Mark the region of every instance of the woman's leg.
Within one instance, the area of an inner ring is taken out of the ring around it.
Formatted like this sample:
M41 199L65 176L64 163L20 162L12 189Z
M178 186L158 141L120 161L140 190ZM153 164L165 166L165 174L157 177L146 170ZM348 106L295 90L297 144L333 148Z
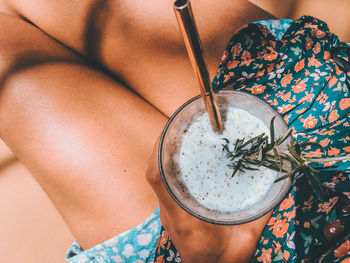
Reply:
M48 34L92 60L106 67L111 73L122 77L126 84L141 96L169 117L182 104L189 98L199 94L198 82L188 58L173 10L174 1L153 0L151 5L148 1L123 0L115 1L91 0L87 1L75 0L50 1L44 0L0 0L9 4L13 15L21 15L34 23ZM193 9L202 41L210 76L214 77L223 52L232 34L240 27L249 22L272 18L272 16L247 0L225 1L197 0L192 2Z
M82 247L87 248L112 236L128 229L143 221L157 206L157 200L144 177L148 159L154 143L167 119L154 108L107 76L83 65L74 64L78 59L48 38L45 34L21 21L4 16L0 16L1 27L6 28L0 42L0 53L5 63L1 64L0 111L0 134L3 139L34 176L61 214Z

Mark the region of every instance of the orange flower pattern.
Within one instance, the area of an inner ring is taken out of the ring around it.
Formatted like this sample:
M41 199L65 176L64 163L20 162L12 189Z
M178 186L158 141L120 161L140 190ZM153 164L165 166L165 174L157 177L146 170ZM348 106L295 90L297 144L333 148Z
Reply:
M268 229L271 230L272 230L272 234L278 238L282 238L287 232L289 224L287 221L287 218L284 218L283 220L276 218L271 217L267 225L271 225L272 226Z
M339 106L341 110L345 110L349 108L350 106L350 98L344 98L340 100L339 105Z
M337 119L338 121L339 116L337 112L337 110L332 110L330 113L328 118L330 123L335 122Z
M325 147L329 144L330 140L329 138L326 138L324 139L320 141L319 140L319 144L323 147Z
M349 252L350 254L350 241L348 240L347 240L337 248L334 252L335 257L340 258L348 254Z
M312 39L307 39L306 44L306 48L305 46L306 50L308 50L312 49L313 45L313 43Z
M313 128L315 127L318 121L314 116L310 115L305 119L301 119L301 121L303 124L304 128L308 129Z
M251 57L251 53L250 52L245 50L245 52L244 50L241 58L242 60L241 65L249 66L252 61Z
M294 70L297 72L301 71L304 67L305 65L305 61L303 58L302 60L298 62L295 66Z
M262 252L261 256L257 258L257 261L260 262L267 263L271 263L271 254L272 250L271 248L267 249L267 250L263 248L262 251Z
M253 94L255 95L263 93L265 91L266 87L262 85L255 85L251 88L252 94Z
M321 51L321 45L318 41L314 46L313 51L316 55L317 54Z
M328 151L328 155L331 156L338 156L338 155L340 152L340 150L336 148L332 147L330 147L330 149Z
M294 85L293 84L292 89L295 93L299 93L305 91L306 84L301 82L296 85Z
M282 78L281 82L281 86L284 87L285 87L291 83L292 79L292 74L287 74Z
M287 198L285 198L282 202L279 207L280 210L286 210L290 208L294 203L294 199L292 195L290 194L292 193L289 193Z
M238 43L233 47L232 54L232 58L234 58L240 55L241 50L242 51L241 45L242 44Z

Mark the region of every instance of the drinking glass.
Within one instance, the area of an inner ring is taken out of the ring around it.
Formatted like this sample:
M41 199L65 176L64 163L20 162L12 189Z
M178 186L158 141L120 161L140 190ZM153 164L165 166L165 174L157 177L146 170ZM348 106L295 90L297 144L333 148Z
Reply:
M209 209L197 202L186 189L186 187L180 177L175 175L171 166L173 160L177 155L175 151L175 146L181 142L181 136L186 128L186 122L195 114L206 111L201 94L191 99L185 103L171 116L164 129L161 136L158 155L158 162L162 179L169 193L179 206L192 215L207 222L223 225L229 225L242 224L256 219L262 216L274 208L284 198L290 187L291 181L289 178L273 184L264 198L253 205L243 209L232 212L226 212ZM278 112L265 102L257 97L250 94L238 91L227 90L216 92L215 96L218 107L221 108L226 105L245 110L263 121L268 128L272 117L276 116L274 123L275 133L275 137L284 135L287 131L288 127L283 119ZM283 168L290 171L290 168L285 163ZM291 135L284 144L292 141ZM276 179L283 174L278 173Z

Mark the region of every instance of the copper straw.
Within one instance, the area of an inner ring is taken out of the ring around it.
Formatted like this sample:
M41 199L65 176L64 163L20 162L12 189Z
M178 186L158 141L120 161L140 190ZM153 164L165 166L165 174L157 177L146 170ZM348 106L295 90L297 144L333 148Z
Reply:
M208 71L206 65L204 57L202 45L199 36L198 32L193 15L190 3L188 0L177 0L174 4L174 9L175 13L185 44L186 48L194 70L196 74L199 81L200 86L200 90L207 110L212 127L215 132L221 133L223 129L223 125L221 116L217 106L215 102L215 98L214 93L212 87L210 83L210 79Z

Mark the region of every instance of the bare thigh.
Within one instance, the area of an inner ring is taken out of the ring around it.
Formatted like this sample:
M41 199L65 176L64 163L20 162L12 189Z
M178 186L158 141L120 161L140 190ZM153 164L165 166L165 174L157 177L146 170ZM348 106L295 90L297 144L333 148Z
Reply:
M158 205L157 199L144 178L147 163L154 144L167 119L152 106L104 74L78 63L79 59L50 40L45 34L21 21L1 16L2 27L9 27L9 32L15 31L15 50L22 50L6 57L4 61L17 61L1 68L0 111L0 133L1 137L29 170L47 194L66 222L77 239L85 249L114 235L133 227L143 221ZM9 54L10 47L5 38L0 41L0 54ZM32 49L44 50L47 54L37 63L33 63L38 55ZM22 58L24 53L31 58L26 60ZM14 71L13 63L17 65Z
M19 20L0 15L0 28L3 32L0 38L0 60L4 56L10 63L4 68L0 63L0 135L30 171L48 195L82 246L87 248L112 236L133 227L145 219L157 207L157 200L144 178L147 162L155 141L159 135L167 119L160 111L169 117L178 106L199 92L197 82L184 49L177 57L167 56L154 59L153 52L144 54L149 47L140 42L142 49L136 48L128 42L123 48L130 48L132 52L123 52L120 57L126 57L127 61L118 65L117 56L108 55L106 61L98 61L114 73L120 73L131 87L148 101L148 103L105 75L82 64L78 58L38 29ZM51 21L54 28L38 23L41 28L47 28L47 32L68 45L75 39L82 40L73 32L80 32L81 28L73 23L60 25L61 9L45 9L45 3L31 6L27 16L34 22L38 11L42 16L42 21ZM218 46L215 40L212 44L204 42L204 46L215 52L209 56L209 68L215 72L217 56L225 46L222 40ZM265 14L246 12L247 16L261 17ZM112 36L109 43L113 47L119 48ZM238 10L245 10L251 5L246 3ZM134 55L131 60L123 53ZM232 32L229 27L224 32ZM103 50L109 50L107 44ZM58 10L56 16L53 10Z

